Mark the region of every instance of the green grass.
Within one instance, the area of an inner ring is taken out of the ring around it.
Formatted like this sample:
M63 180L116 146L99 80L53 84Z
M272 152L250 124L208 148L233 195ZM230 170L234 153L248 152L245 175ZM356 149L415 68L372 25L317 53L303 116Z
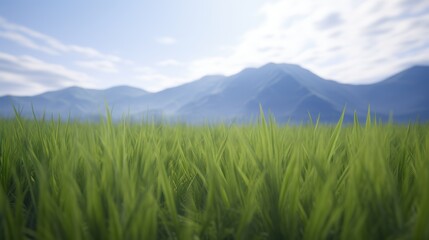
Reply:
M295 126L281 126L272 121L261 120L259 124L194 126L147 123L112 122L89 123L25 120L18 117L10 120L0 120L0 239L253 239L429 239L429 124L396 125L375 123L342 125L341 119L336 126L313 124Z

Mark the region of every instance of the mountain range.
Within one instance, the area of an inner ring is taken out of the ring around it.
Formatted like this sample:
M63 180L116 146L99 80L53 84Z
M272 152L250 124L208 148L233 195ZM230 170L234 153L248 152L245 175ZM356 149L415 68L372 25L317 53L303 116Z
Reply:
M320 117L321 122L336 122L345 108L345 121L351 121L355 112L360 119L365 118L369 108L380 119L385 121L392 117L394 121L400 122L429 120L429 66L414 66L374 84L359 85L343 84L335 81L323 79L310 71L297 65L270 63L258 68L248 68L231 76L207 76L195 81L154 93L140 89L126 86L120 86L102 90L87 89L76 87L71 87L64 89L26 97L8 96L0 97L0 117L11 117L15 115L13 105L26 118L46 116L86 120L97 120L106 113L106 104L110 109L114 120L126 116L136 120L152 118L191 123L212 122L251 122L258 118L261 105L265 113L270 113L279 122L304 122L309 120L309 114L314 118Z

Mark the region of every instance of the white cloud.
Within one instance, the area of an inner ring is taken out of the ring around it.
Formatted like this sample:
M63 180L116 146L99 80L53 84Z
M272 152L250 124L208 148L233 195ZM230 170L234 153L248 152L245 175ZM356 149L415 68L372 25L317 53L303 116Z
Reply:
M93 48L63 43L52 37L17 24L9 22L5 19L0 17L0 38L4 39L28 49L34 50L49 55L49 61L43 60L46 56L42 54L36 54L37 58L29 55L23 56L14 55L0 52L0 68L1 76L0 83L2 87L0 94L14 93L15 94L34 94L69 86L76 85L84 87L104 87L116 83L123 83L116 77L110 77L103 74L103 78L94 78L94 76L100 77L102 73L121 73L121 78L127 75L126 70L135 63L112 54L105 54ZM73 70L73 65L81 67L84 72ZM49 62L53 58L57 60L55 64Z
M11 83L23 84L27 84L29 83L28 79L23 76L22 75L11 72L8 72L0 70L0 82L4 83L8 82L7 83L13 84Z
M176 43L177 41L176 39L172 37L164 36L165 37L160 37L156 39L157 42L164 45L172 45Z
M103 60L95 60L93 61L77 61L76 64L77 65L81 67L87 68L108 73L117 73L118 71L117 65L113 63L114 62Z
M40 72L44 72L53 74L64 77L66 79L76 83L86 82L91 79L85 74L75 71L68 69L61 65L48 63L33 57L29 56L23 56L19 57L4 53L0 52L0 60L7 62L12 65L22 68L22 70Z
M29 49L35 50L50 55L59 60L60 63L54 64L29 55L23 56L18 56L0 51L0 69L1 73L0 78L0 95L9 94L14 94L23 95L40 93L44 91L57 89L69 86L77 85L84 87L94 87L101 88L110 87L116 85L131 85L153 91L157 91L177 84L184 81L180 78L164 75L152 69L147 68L145 72L136 72L132 70L138 66L138 64L114 55L102 53L93 48L86 47L63 43L52 37L17 24L12 23L0 17L0 37L7 40ZM159 63L162 67L180 65L178 61L172 59L168 59ZM176 40L169 38L162 38L161 41L166 44L172 44ZM73 66L81 68L82 71L73 70ZM92 76L87 75L87 70L91 70ZM93 78L94 75L99 78Z
M0 70L0 83L2 87L0 89L0 96L7 95L20 95L25 96L23 95L28 95L34 92L38 92L40 93L49 89L36 83L30 82L23 75L10 72L5 72L2 70Z
M162 61L161 61L157 63L158 66L167 67L181 66L183 64L178 61L174 59L167 59Z
M97 50L92 48L63 43L53 37L44 34L20 25L12 23L1 17L0 18L0 30L4 30L0 33L0 37L4 38L23 46L46 53L52 54L67 53L77 54L78 56L106 61L109 61L113 63L130 63L130 61L125 60L119 57L114 55L101 53Z
M39 51L49 54L53 55L57 55L59 53L54 50L50 48L38 45L33 41L25 36L17 33L16 32L0 31L0 38L6 39L11 41L28 48Z
M185 81L183 78L175 77L168 76L160 73L156 70L152 68L148 67L141 67L134 70L136 74L134 78L135 85L139 86L144 86L144 89L148 91L155 92L171 87L179 85Z
M24 47L49 55L49 59L54 57L61 60L54 64L30 56L16 56L0 52L0 67L1 77L10 84L14 81L21 83L28 81L33 86L42 86L46 80L59 86L70 84L83 86L98 83L89 74L115 73L116 82L109 82L104 78L98 82L100 85L118 83L142 87L151 91L156 91L195 79L208 74L233 74L247 67L259 66L269 62L297 63L326 78L352 83L373 82L414 64L429 63L429 24L429 0L326 0L322 1L306 0L279 0L264 5L260 11L263 21L255 28L242 35L237 44L233 45L229 44L220 48L217 54L187 62L180 62L174 59L166 59L155 63L155 67L168 71L170 75L164 74L153 68L141 68L136 72L132 70L137 64L115 55L103 53L93 48L63 43L55 38L28 28L8 21L0 17L0 37ZM171 35L153 39L161 45L172 45L178 42ZM80 67L88 73L72 70L75 66ZM61 79L59 83L53 83L54 76ZM177 75L171 75L172 71L176 71ZM42 76L48 76L44 81Z
M260 10L265 19L258 27L249 31L242 37L240 42L227 53L221 55L198 59L192 62L189 67L192 76L197 77L202 75L215 73L231 74L250 66L259 66L269 62L276 62L297 63L324 77L350 83L372 82L383 78L413 64L429 61L429 24L429 2L423 0L408 4L403 0L366 0L362 1L350 0L343 1L329 0L324 1L302 0L282 0L266 5ZM411 54L407 54L420 45L420 50Z
M0 94L28 94L41 93L39 92L70 86L77 85L85 87L93 87L94 79L84 73L67 68L61 65L49 63L30 56L16 56L1 52L0 53L0 85L6 85L10 86L15 85L21 87L13 89L7 92L0 91ZM22 86L26 86L26 91L22 91Z

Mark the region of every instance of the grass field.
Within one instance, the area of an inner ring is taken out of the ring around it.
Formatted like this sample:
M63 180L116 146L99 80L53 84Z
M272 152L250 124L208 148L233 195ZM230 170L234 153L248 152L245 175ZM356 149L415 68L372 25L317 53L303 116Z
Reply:
M429 239L429 124L402 125L373 123L342 125L341 119L337 125L308 124L296 126L281 126L263 119L255 125L226 125L194 126L147 123L136 124L125 121L113 123L108 119L99 123L89 123L25 120L18 117L0 121L0 239L268 239Z

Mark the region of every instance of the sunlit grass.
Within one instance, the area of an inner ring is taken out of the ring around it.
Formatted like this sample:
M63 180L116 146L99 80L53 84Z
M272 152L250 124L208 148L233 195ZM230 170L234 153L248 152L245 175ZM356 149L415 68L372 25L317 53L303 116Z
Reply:
M342 126L341 119L336 126L313 124L294 126L281 126L261 118L260 124L189 126L177 124L113 122L109 119L98 123L23 120L19 116L12 120L0 120L0 239L276 239L429 239L429 126L425 124L400 125L371 122L361 125L357 122Z

